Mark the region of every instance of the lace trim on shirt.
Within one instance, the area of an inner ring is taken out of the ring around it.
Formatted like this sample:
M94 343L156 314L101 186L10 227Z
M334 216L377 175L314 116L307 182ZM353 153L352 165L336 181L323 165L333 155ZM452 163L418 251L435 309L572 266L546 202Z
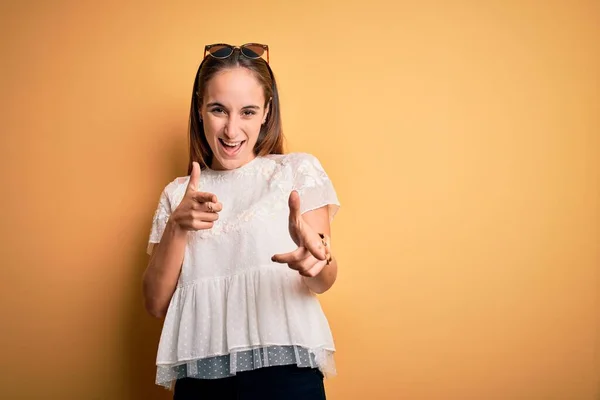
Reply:
M183 378L210 379L217 379L235 376L237 372L247 371L270 366L295 365L302 367L319 368L326 377L336 374L333 358L333 352L321 349L311 350L298 346L269 346L265 347L235 352L230 354L188 361L177 365L157 365L156 384L169 389L173 388L176 380Z

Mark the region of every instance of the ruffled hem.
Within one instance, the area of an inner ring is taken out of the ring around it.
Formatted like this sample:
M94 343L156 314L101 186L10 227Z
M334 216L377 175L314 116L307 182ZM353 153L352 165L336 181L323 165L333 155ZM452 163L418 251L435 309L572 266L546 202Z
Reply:
M330 328L317 297L308 288L297 273L284 266L273 264L244 271L233 276L196 280L176 288L163 327L157 357L157 365L173 365L190 360L196 360L274 345L295 345L310 349L334 349Z
M271 366L296 365L301 368L318 368L326 378L336 375L334 356L334 350L320 349L308 349L301 346L292 345L288 346L274 346L260 347L248 350L236 351L226 355L190 360L174 364L157 365L156 384L173 391L176 380L184 378L209 379L219 379L234 376L239 372L248 371Z

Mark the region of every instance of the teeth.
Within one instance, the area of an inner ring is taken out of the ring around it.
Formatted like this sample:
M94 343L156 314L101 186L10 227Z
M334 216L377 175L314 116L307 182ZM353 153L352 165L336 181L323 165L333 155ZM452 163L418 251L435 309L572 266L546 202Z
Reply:
M224 144L231 147L235 147L239 145L240 143L241 145L241 141L239 142L229 142L222 139L221 139Z

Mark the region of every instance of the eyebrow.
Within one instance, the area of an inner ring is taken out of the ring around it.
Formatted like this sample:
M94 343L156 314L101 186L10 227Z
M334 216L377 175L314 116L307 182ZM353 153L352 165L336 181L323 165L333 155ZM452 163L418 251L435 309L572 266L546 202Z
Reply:
M216 106L227 109L224 105L218 102L211 102L206 105L206 107L211 107ZM242 107L242 109L249 109L260 110L260 107L256 105L250 105Z

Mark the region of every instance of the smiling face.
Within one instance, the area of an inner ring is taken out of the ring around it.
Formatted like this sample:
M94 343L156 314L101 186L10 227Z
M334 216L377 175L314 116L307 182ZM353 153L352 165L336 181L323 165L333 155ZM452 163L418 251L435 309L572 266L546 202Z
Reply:
M223 70L214 75L207 83L201 107L202 122L206 139L213 153L211 168L217 170L229 170L238 168L249 162L255 158L254 148L258 138L262 125L266 119L269 111L269 106L265 106L265 97L263 88L252 71L242 67L238 67Z

